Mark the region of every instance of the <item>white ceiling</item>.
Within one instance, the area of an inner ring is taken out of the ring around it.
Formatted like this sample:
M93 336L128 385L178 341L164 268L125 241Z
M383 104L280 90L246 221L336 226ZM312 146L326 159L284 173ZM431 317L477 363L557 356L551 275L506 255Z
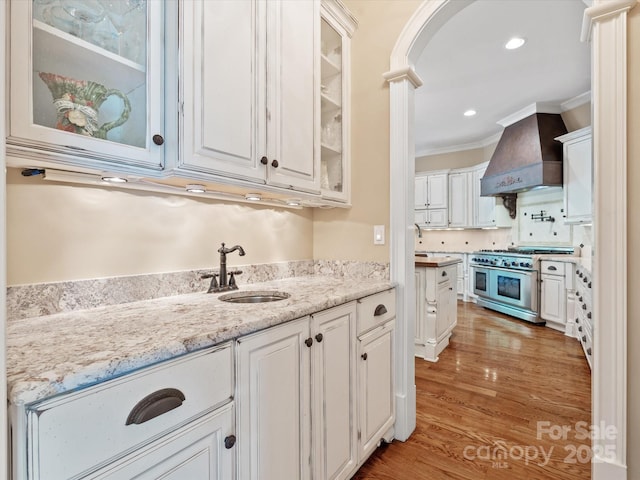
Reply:
M425 84L416 91L415 111L416 119L416 156L443 151L461 150L480 146L500 134L503 128L498 121L536 102L560 104L590 90L590 43L580 41L583 12L586 7L582 0L477 0L457 14L440 29L428 44L416 64L416 71ZM512 36L519 36L528 40L522 48L510 51L503 46ZM472 108L478 112L474 117L464 117L462 112Z

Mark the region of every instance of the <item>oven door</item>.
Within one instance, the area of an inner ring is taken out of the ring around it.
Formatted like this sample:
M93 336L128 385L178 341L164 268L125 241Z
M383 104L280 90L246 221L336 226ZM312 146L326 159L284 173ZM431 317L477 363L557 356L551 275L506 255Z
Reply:
M532 271L522 272L497 268L492 268L490 271L490 282L489 286L490 298L502 303L537 312L538 310L537 287L537 271Z
M489 288L490 282L490 271L488 268L472 265L473 275L473 286L474 294L479 296L486 297L490 296Z

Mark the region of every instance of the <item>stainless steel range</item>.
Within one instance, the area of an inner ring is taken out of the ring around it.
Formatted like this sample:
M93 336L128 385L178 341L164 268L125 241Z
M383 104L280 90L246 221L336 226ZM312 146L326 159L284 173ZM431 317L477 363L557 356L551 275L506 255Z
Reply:
M478 296L477 303L482 306L491 309L534 323L544 323L539 314L539 271L540 259L547 255L576 254L575 249L566 247L522 247L505 250L483 250L473 253L470 264L473 270L474 293Z

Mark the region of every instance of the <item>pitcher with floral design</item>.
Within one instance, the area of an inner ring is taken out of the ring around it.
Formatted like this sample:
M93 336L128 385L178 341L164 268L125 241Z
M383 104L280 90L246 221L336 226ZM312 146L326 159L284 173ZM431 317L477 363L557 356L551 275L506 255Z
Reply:
M78 80L52 73L41 72L39 75L49 89L52 95L57 114L56 128L62 130L102 139L106 139L108 131L123 124L128 120L132 108L126 95L115 89L110 89L96 82L84 80ZM119 118L98 127L98 113L101 105L111 94L119 97L123 103L123 110Z

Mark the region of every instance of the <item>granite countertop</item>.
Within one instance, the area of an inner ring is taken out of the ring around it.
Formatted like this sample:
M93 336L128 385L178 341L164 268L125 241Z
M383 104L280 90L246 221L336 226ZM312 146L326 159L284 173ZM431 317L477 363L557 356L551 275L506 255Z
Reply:
M429 257L417 255L415 257L415 266L420 267L443 267L463 262L460 258L445 257Z
M573 263L581 266L587 270L591 273L592 262L591 261L591 257L586 257L570 255L545 255L541 260L552 261L556 261Z
M321 276L291 278L242 286L238 291L280 291L290 293L290 298L276 302L259 304L236 304L223 302L218 299L221 294L195 293L11 321L7 325L7 370L8 394L10 402L17 405L32 403L54 395L92 385L152 364L204 348L394 287L387 281L338 278Z

